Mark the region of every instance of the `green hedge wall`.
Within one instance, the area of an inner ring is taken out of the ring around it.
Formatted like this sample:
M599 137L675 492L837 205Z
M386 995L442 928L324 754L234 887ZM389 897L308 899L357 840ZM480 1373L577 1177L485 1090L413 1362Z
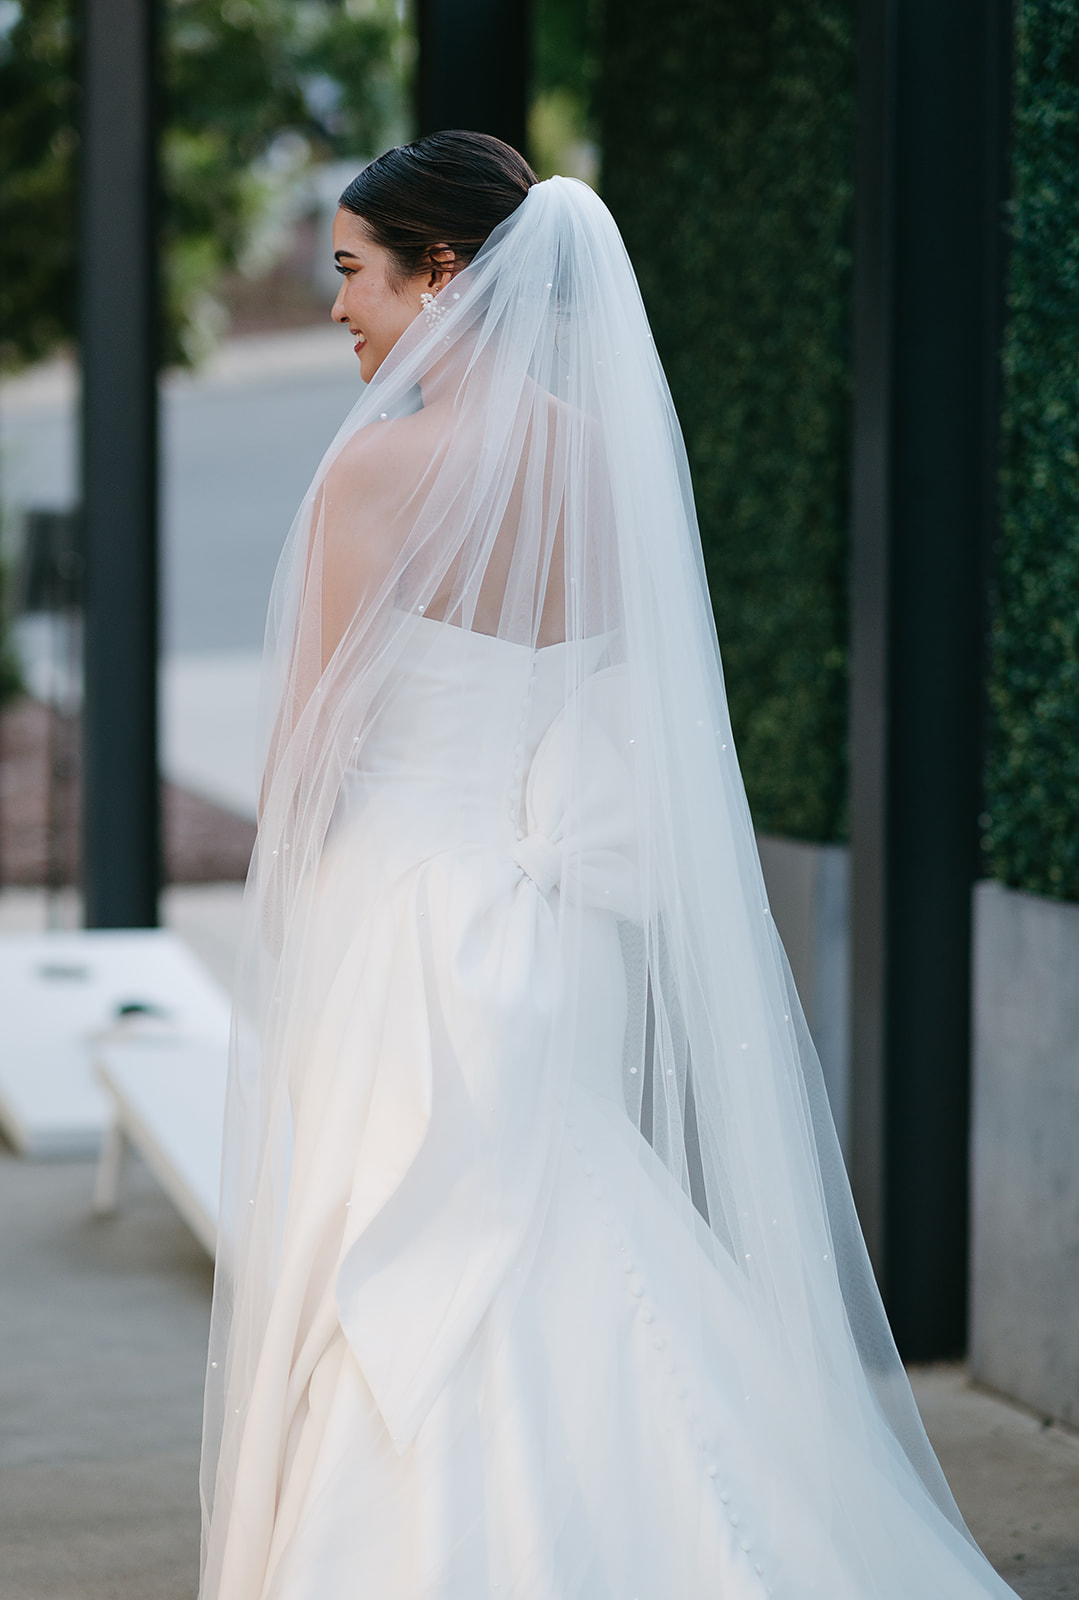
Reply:
M853 60L851 0L651 0L607 1L600 96L604 194L625 234L687 441L736 737L756 824L766 830L818 842L840 839L845 831L850 242L852 174Z
M1004 360L1003 515L993 600L990 699L992 710L984 842L993 875L1008 884L1050 896L1079 900L1079 0L1022 0L1017 13L1012 240Z

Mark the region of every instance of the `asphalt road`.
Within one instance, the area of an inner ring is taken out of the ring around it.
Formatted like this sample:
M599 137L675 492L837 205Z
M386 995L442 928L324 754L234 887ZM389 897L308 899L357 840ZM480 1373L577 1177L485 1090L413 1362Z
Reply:
M321 326L230 341L196 374L170 374L162 382L162 589L161 764L170 781L245 817L253 817L257 791L256 712L263 631L273 573L291 522L318 463L362 389L348 334L328 323ZM70 365L55 362L0 384L0 538L9 557L17 555L23 511L32 507L65 509L76 502L76 376ZM24 674L33 693L48 700L56 690L56 657L65 649L48 619L33 617L19 626L18 640Z
M166 655L259 648L272 576L290 522L323 453L360 392L358 368L347 333L328 324L314 328L231 341L199 373L167 375L162 385L162 643ZM68 366L54 364L0 384L0 494L7 547L17 537L20 511L30 506L67 507L76 501L76 377Z

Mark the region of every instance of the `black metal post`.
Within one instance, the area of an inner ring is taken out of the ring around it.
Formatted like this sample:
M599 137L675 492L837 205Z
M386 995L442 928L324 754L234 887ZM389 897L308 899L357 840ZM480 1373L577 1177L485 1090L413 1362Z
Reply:
M155 926L160 855L156 733L157 595L157 290L155 224L155 0L83 0L82 236L80 257L83 400L82 430L85 581L83 833L86 922L90 927Z
M982 739L982 680L987 530L995 516L996 407L1000 312L1003 212L1002 161L1009 106L999 50L1007 34L1009 0L862 0L859 19L859 142L856 215L852 622L852 749L853 1145L852 1181L900 1349L911 1360L961 1353L966 1336L970 925L971 888L976 874Z
M851 1016L850 1174L865 1239L879 1277L883 1269L884 1191L884 1028L887 778L886 742L888 674L888 569L891 408L895 16L897 0L862 0L858 17L853 338L854 381L851 588L850 798L852 843L851 902Z
M527 143L527 115L529 60L529 0L418 0L419 57L417 79L419 132L424 134L443 129L459 128L494 134L524 153Z

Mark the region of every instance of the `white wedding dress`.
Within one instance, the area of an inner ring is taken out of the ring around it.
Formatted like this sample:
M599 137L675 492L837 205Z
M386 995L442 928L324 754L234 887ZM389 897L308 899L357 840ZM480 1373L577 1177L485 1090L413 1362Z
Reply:
M428 616L443 567L410 592L397 557L378 629L334 680L332 664L299 689L314 543L310 507L282 629L295 716L286 739L302 753L266 801L251 895L259 1011L239 1029L232 1095L231 1219L220 1265L208 1398L208 1529L204 1600L965 1600L1010 1594L970 1542L923 1438L877 1304L821 1111L818 1082L761 893L730 746L717 672L712 701L695 693L682 649L703 649L699 609L639 673L644 606L627 601L633 550L622 534L617 571L622 602L575 611L570 561L564 642L541 645L532 601L529 628L471 626L452 598ZM542 184L521 208L565 240L539 206L567 207L576 230L600 202ZM415 432L414 371L403 357L401 376L368 401ZM697 835L720 840L688 873L662 841L697 850ZM619 526L605 489L591 527ZM666 565L641 587L660 606ZM285 768L279 711L270 767ZM559 537L570 543L574 520L563 495ZM533 236L521 256L550 273ZM497 526L522 520L502 496Z

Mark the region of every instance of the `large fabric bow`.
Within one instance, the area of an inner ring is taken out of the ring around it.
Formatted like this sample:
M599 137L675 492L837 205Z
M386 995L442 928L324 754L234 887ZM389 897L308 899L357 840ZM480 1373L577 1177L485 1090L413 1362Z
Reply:
M607 910L623 918L638 916L639 892L634 794L633 752L625 668L615 666L590 676L548 729L537 750L526 782L525 801L526 834L515 845L514 859L544 896L557 888L569 902Z

